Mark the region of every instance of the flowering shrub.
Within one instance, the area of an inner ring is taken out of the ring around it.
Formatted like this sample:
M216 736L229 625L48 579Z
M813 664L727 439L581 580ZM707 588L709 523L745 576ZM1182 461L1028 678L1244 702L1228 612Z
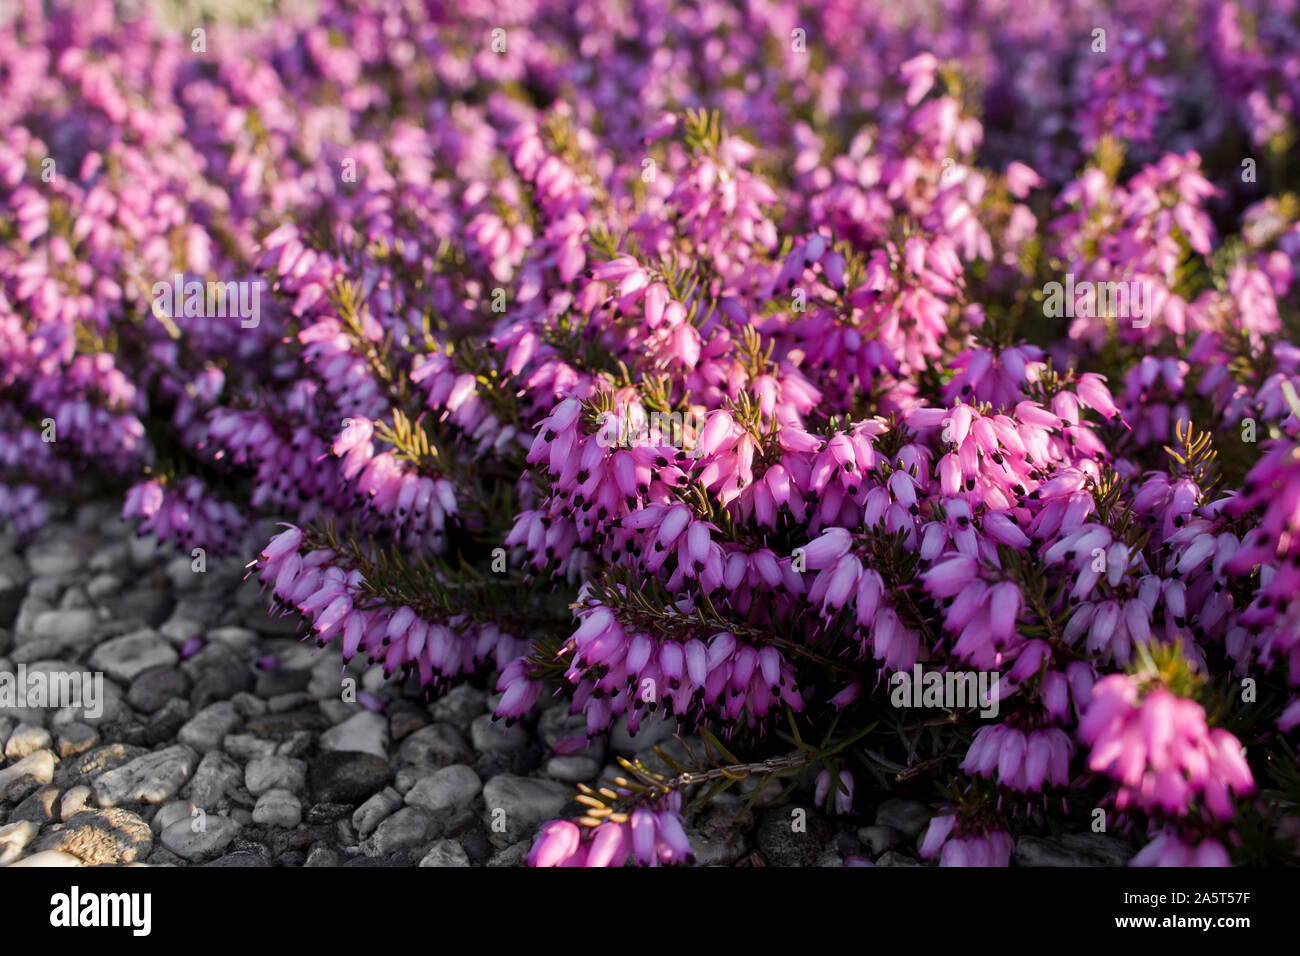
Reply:
M45 521L44 499L118 490L142 532L209 552L250 550L270 601L304 616L313 638L435 692L478 671L494 676L502 720L524 720L540 699L563 692L591 735L665 713L704 742L667 776L640 765L579 797L587 815L546 825L528 859L534 865L672 864L692 859L682 816L744 777L808 778L826 811L847 815L897 789L924 796L937 810L920 850L945 865L1007 865L1018 834L1103 825L1146 843L1135 864L1260 862L1295 857L1300 667L1300 202L1292 191L1300 81L1300 9L1294 1L965 5L963 13L917 16L896 4L460 3L321 1L317 15L187 32L119 17L111 0L17 0L0 33L0 512L23 535ZM995 678L986 694L951 697L978 674Z

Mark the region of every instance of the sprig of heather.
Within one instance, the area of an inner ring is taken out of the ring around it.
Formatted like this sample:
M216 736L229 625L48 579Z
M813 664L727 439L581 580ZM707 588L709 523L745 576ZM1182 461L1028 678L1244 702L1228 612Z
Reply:
M294 610L308 620L312 637L320 648L339 638L345 664L363 652L370 663L383 668L385 678L416 676L421 686L439 689L450 679L473 673L489 661L500 671L528 652L528 639L510 634L511 623L479 600L476 605L468 593L473 589L483 590L483 580L449 580L428 566L418 581L394 569L389 558L361 547L354 539L341 539L331 530L308 532L291 525L274 537L253 564L261 581L270 588L274 603L286 611ZM540 613L531 617L522 609L514 621L527 628L546 617Z

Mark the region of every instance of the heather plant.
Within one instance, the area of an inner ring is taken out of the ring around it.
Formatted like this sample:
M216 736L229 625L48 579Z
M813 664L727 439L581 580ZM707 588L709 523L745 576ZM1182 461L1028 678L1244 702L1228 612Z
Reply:
M1300 12L1295 3L970 3L961 14L853 4L456 4L331 0L242 26L123 18L111 0L19 0L0 33L0 515L26 535L45 520L44 501L116 492L141 530L184 548L245 553L274 607L302 616L310 639L435 694L475 675L493 680L501 721L528 720L539 702L561 694L586 730L554 744L567 754L619 723L632 732L666 715L680 735L657 766L624 760L622 776L581 786L573 817L544 825L528 858L533 865L675 864L693 857L686 825L726 788L803 787L827 813L851 815L893 793L917 794L937 810L919 850L944 865L1008 865L1016 836L1086 829L1125 833L1143 844L1135 864L1222 864L1295 859L1300 795L1300 542L1300 203L1294 191Z

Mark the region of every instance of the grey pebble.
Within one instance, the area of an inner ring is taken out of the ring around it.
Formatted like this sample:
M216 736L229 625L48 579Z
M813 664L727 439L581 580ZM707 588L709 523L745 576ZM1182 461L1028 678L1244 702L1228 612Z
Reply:
M435 813L467 807L483 789L482 782L472 768L462 764L458 764L438 770L416 783L405 795L405 803L409 806L416 806Z
M416 730L402 741L399 750L399 758L405 763L426 766L443 766L455 763L463 763L472 759L472 754L462 735L453 725L446 723L434 723Z
M557 782L500 773L486 782L483 789L486 825L494 837L510 842L515 842L527 836L539 824L556 817L571 803L569 790Z
M189 687L189 680L182 671L170 666L163 666L146 670L140 673L132 680L126 696L127 703L134 709L143 713L150 714L162 708L169 700L184 696Z
M252 812L252 821L263 825L289 828L297 826L302 818L302 808L300 800L290 790L277 788L264 792L259 798Z
M600 773L601 765L595 760L589 757L581 755L563 755L552 757L546 764L546 774L560 781L572 783L590 781Z
M198 761L198 755L189 747L181 744L141 756L118 768L102 774L95 779L93 786L99 807L107 807L136 802L161 803L176 793L192 774Z
M896 798L892 798L883 802L876 811L875 825L891 827L902 834L907 839L914 839L927 828L933 812L928 806L917 801Z
M423 809L408 806L400 809L381 823L372 836L366 839L362 845L363 851L368 857L388 856L395 852L421 844L426 840L432 823L430 815Z
M336 802L358 804L388 784L392 778L392 772L386 761L371 754L356 752L336 752L321 753L310 764L309 778L313 797L317 802L328 803Z
M267 756L250 760L245 770L244 783L249 792L255 796L260 795L272 789L282 789L294 792L302 791L305 787L307 772L307 764L301 760L280 756Z
M234 820L214 814L207 814L202 817L179 820L161 831L160 842L167 850L190 862L198 862L213 858L222 853L242 828Z
M194 775L189 792L190 799L197 806L206 810L215 809L228 794L243 783L244 771L229 757L217 751L213 751L204 755Z
M242 725L243 721L232 703L228 701L220 701L204 708L180 729L178 740L202 753L219 749L225 737Z
M466 683L453 688L440 698L430 704L429 710L434 720L462 725L483 712L486 704L487 693Z
M900 845L905 842L904 835L890 826L880 825L858 828L857 835L862 844L867 847L872 856L877 856L886 850Z
M387 760L388 727L387 722L383 716L367 710L360 710L344 721L321 734L320 743L321 749L327 751L343 751L368 753Z
M442 839L431 845L428 851L419 863L419 867L467 867L471 865L465 849L458 843L452 840Z
M128 684L142 673L155 668L173 666L178 660L178 654L158 632L151 630L143 630L114 638L98 646L88 661L93 669L103 671L115 680Z
M381 822L403 805L402 796L395 789L388 787L376 793L357 808L352 817L352 822L359 834L364 837L369 835L378 827Z
M226 753L241 760L250 761L258 758L269 757L277 753L277 746L275 742L263 739L250 734L242 733L238 734L229 734L223 739L222 748Z
M473 720L471 727L471 740L473 748L480 753L507 753L519 750L528 744L529 736L525 728L518 723L507 727L503 721L494 721L491 714L483 714Z

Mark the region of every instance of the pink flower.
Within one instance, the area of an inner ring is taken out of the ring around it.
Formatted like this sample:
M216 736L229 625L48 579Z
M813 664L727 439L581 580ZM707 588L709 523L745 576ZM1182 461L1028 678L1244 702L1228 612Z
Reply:
M1158 685L1142 695L1130 677L1118 674L1106 677L1093 688L1093 701L1079 725L1079 738L1092 747L1087 765L1094 771L1107 773L1121 783L1115 806L1121 810L1134 805L1148 811L1184 817L1197 797L1216 818L1230 820L1236 812L1230 795L1245 796L1255 791L1254 779L1242 755L1241 745L1228 731L1208 729L1204 712L1196 702L1178 697Z
M1209 839L1193 844L1186 842L1174 829L1166 828L1133 857L1129 865L1136 867L1231 867L1230 858L1225 848L1219 842Z
M581 834L578 826L568 821L552 821L542 827L541 833L526 857L527 865L542 867L562 866L568 860L576 856L580 848Z
M1022 200L1027 197L1030 189L1043 187L1046 183L1032 168L1018 161L1012 161L1007 167L1005 173L1008 189L1015 197Z

